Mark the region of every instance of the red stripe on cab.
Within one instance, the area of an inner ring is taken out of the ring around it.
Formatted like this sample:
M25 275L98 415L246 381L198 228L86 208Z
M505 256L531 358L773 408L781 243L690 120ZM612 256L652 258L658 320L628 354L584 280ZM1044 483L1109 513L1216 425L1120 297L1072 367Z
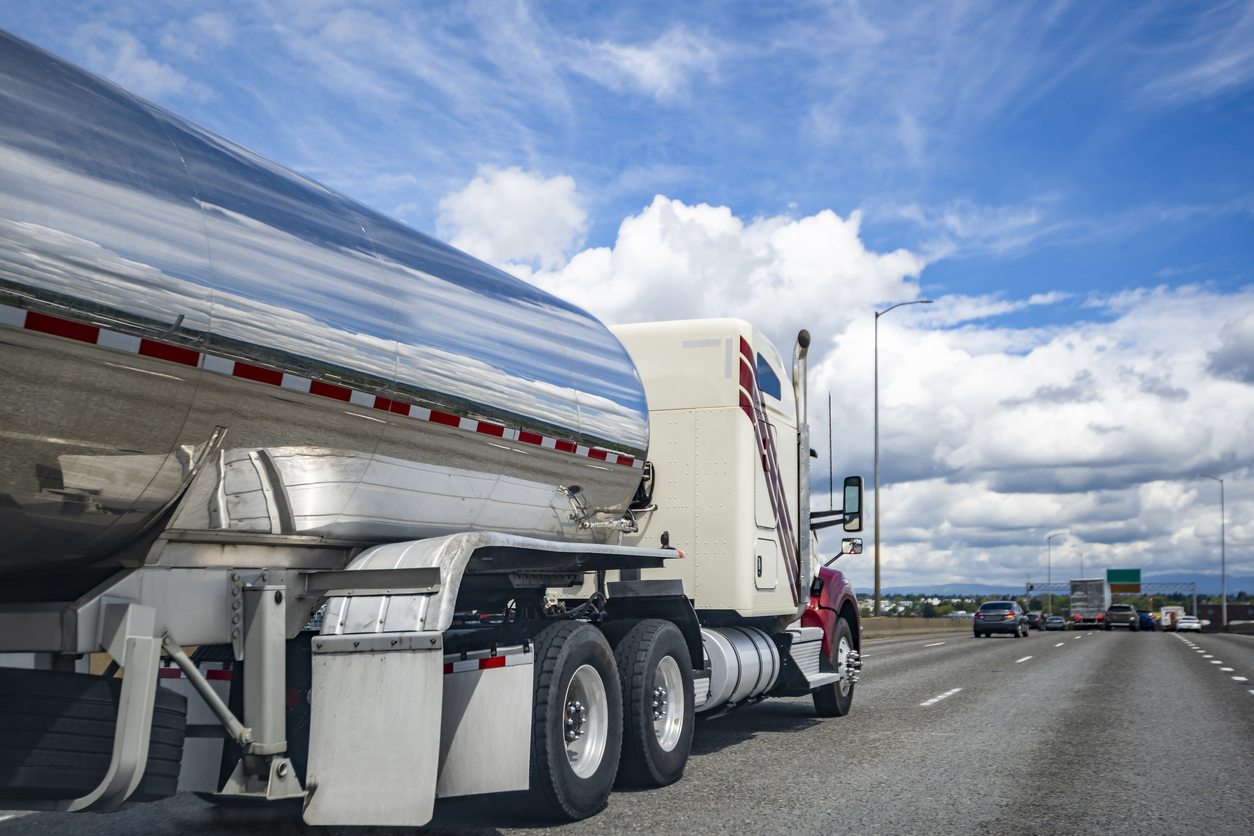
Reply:
M739 404L742 410L743 410L752 422L755 418L753 407L747 395L744 391L741 391L739 395Z
M744 337L740 337L740 351L743 356L749 360L752 366L753 361L753 353L751 348L747 341Z

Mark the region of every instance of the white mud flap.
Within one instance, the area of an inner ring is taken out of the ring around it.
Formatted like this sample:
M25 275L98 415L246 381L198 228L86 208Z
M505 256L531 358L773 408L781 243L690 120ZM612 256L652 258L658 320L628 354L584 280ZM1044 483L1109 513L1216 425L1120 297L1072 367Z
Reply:
M440 632L406 632L313 637L310 748L306 788L309 793L303 820L313 825L421 826L432 818L440 748L444 657Z

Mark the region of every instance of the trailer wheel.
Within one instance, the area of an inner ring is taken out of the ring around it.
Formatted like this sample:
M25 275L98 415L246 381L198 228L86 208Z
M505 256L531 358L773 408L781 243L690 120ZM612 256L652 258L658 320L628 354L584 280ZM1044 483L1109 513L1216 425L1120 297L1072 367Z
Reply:
M0 669L0 799L23 800L73 799L90 793L104 778L111 760L121 681L80 674L19 669ZM147 763L143 777L129 801L151 801L175 795L186 726L186 698L169 690L157 687Z
M529 808L540 816L574 821L592 816L606 807L618 769L622 737L622 701L618 674L611 648L599 630L583 622L565 621L547 628L535 638L535 686L532 724Z
M813 699L816 711L820 716L829 717L845 716L850 710L855 686L847 678L821 687L813 691ZM849 653L853 650L852 633L849 623L845 618L839 618L832 642L834 657L830 660L837 670L844 671Z
M695 709L691 659L683 635L673 623L659 618L606 625L606 634L615 649L615 658L620 676L624 709L622 757L617 784L621 786L660 787L673 783L682 777L691 748Z

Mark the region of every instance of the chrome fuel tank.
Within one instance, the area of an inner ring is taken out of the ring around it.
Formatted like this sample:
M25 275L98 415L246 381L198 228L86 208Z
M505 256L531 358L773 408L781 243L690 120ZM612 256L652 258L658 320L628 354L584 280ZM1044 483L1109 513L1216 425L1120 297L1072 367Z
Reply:
M624 508L638 484L648 440L647 407L640 380L624 348L593 316L261 157L9 34L0 32L0 519L0 573L53 572L110 557L154 527L283 536L299 534L373 543L482 528L559 539L582 537L577 522L592 512Z

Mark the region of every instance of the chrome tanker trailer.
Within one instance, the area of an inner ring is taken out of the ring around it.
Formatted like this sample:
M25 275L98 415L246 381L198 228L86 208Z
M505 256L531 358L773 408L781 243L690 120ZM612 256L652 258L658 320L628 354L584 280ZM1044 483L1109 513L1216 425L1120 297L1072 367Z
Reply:
M661 786L683 775L697 711L726 711L773 696L812 695L821 715L848 712L859 665L857 605L844 576L814 559L815 527L861 528L861 480L846 479L844 509L810 520L804 331L792 351L791 374L769 339L739 319L645 324L610 330L585 312L294 173L21 40L0 31L0 637L0 807L99 812L192 789L210 798L301 799L309 823L414 825L428 822L436 797L517 792L547 815L575 820L603 809L614 783ZM86 672L91 653L112 657L104 673Z

